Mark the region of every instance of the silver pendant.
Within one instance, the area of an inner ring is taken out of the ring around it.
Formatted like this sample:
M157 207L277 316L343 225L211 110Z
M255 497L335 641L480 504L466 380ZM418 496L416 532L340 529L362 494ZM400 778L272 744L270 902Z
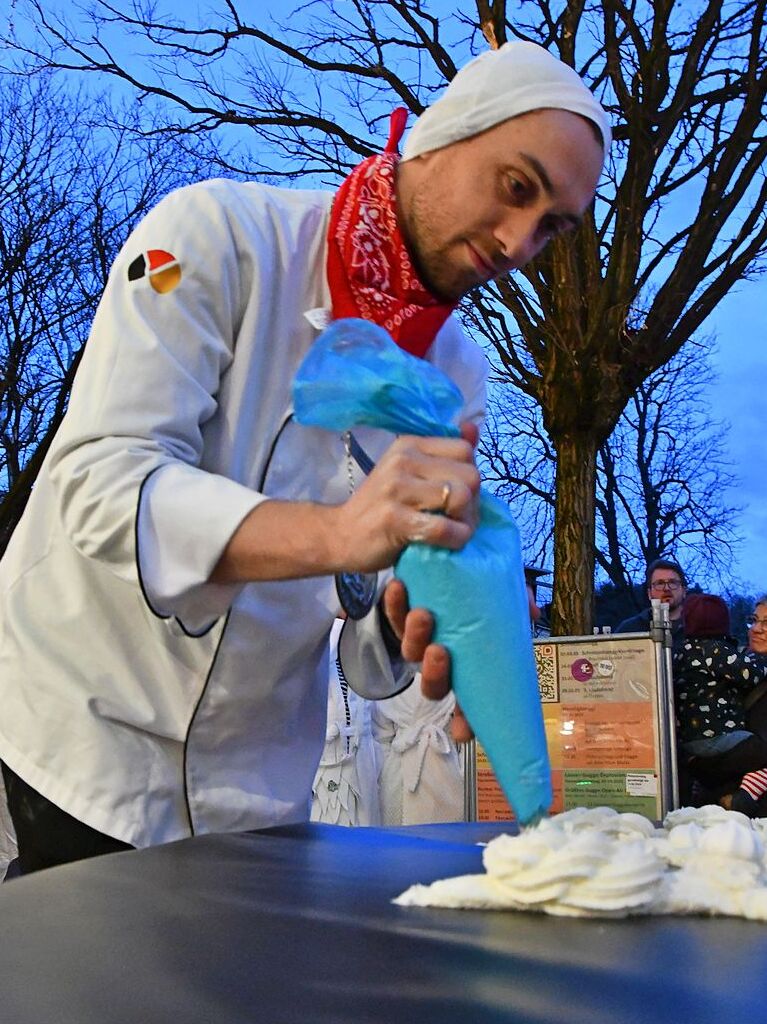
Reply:
M378 573L359 573L343 572L335 575L336 590L341 605L350 619L357 620L365 617L371 609L375 601L377 591Z

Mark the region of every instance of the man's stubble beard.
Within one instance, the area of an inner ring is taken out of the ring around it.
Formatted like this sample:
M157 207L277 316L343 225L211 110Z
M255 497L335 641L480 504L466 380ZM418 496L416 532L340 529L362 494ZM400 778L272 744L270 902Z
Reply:
M421 201L421 191L419 190L413 195L408 210L398 207L398 216L399 226L411 261L423 285L440 301L448 303L458 303L477 283L468 279L464 285L444 279L442 275L443 268L450 266L450 258L445 248L438 249L429 227L429 219L425 212Z

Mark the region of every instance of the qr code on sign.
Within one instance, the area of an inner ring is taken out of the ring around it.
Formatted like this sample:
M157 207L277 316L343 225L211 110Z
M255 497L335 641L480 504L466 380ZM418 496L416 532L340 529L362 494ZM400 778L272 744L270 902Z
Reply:
M556 649L554 644L541 644L535 643L534 650L540 697L543 703L557 702L559 698L557 683L556 658Z

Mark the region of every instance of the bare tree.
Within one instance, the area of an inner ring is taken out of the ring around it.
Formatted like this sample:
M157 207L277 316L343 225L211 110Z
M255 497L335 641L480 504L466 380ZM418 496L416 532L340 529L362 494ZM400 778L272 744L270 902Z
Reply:
M729 573L738 541L736 521L740 509L727 500L727 491L736 483L725 454L726 424L711 420L704 389L716 382L710 364L711 340L689 341L671 360L641 383L629 401L613 433L597 452L596 519L596 552L597 578L610 583L618 593L631 593L633 584L643 580L647 563L662 555L676 557L691 578L727 591L734 585ZM527 542L526 556L531 562L548 564L554 548L556 454L542 425L541 411L529 397L507 385L493 389L487 426L480 443L485 479L494 491L510 502Z
M202 172L200 164L179 153L177 144L165 139L147 140L131 134L130 111L120 112L121 127L94 132L89 118L106 123L110 110L92 96L72 95L46 76L35 78L0 75L0 296L5 313L0 328L0 549L4 549L24 508L37 472L64 414L76 367L113 259L132 224L171 187Z
M498 381L490 386L485 424L478 447L481 474L485 485L509 504L522 535L524 560L528 565L547 566L553 562L553 534L556 502L555 495L556 453L543 427L540 410L533 400L507 381Z
M600 574L621 590L644 578L646 565L660 556L674 556L684 566L689 578L730 590L733 583L730 571L738 544L737 517L741 509L727 500L727 493L737 483L727 461L725 445L726 425L711 419L703 388L714 381L706 358L707 344L690 341L664 366L642 382L631 397L613 434L598 452L597 519L597 563Z
M37 33L32 42L17 28L11 41L44 66L115 78L142 98L158 97L178 112L174 130L197 138L225 126L244 126L253 138L251 166L276 177L314 177L331 182L380 145L380 127L392 99L419 114L469 53L516 38L538 41L581 71L613 114L616 143L595 207L575 236L557 240L524 273L477 292L467 310L477 331L494 347L507 378L536 402L556 456L555 579L552 625L555 632L585 632L590 627L595 561L595 485L598 453L637 387L692 337L735 282L760 269L767 242L767 205L765 108L767 49L766 0L566 0L494 0L439 18L424 0L310 0L278 25L238 0L223 0L199 18L161 18L151 3L93 0L86 26L49 16L49 2L17 0L16 12L31 11ZM133 59L117 43L131 32Z

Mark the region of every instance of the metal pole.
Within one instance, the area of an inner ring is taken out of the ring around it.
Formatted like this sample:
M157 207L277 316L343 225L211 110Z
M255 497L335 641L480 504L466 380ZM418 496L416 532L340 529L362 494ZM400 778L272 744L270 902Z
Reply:
M476 741L473 739L463 744L461 753L463 765L464 781L464 821L477 821L477 783L476 760Z
M657 675L657 688L660 754L661 760L661 811L663 816L679 805L675 717L673 685L672 638L668 606L657 599L652 599L651 636L655 644Z

